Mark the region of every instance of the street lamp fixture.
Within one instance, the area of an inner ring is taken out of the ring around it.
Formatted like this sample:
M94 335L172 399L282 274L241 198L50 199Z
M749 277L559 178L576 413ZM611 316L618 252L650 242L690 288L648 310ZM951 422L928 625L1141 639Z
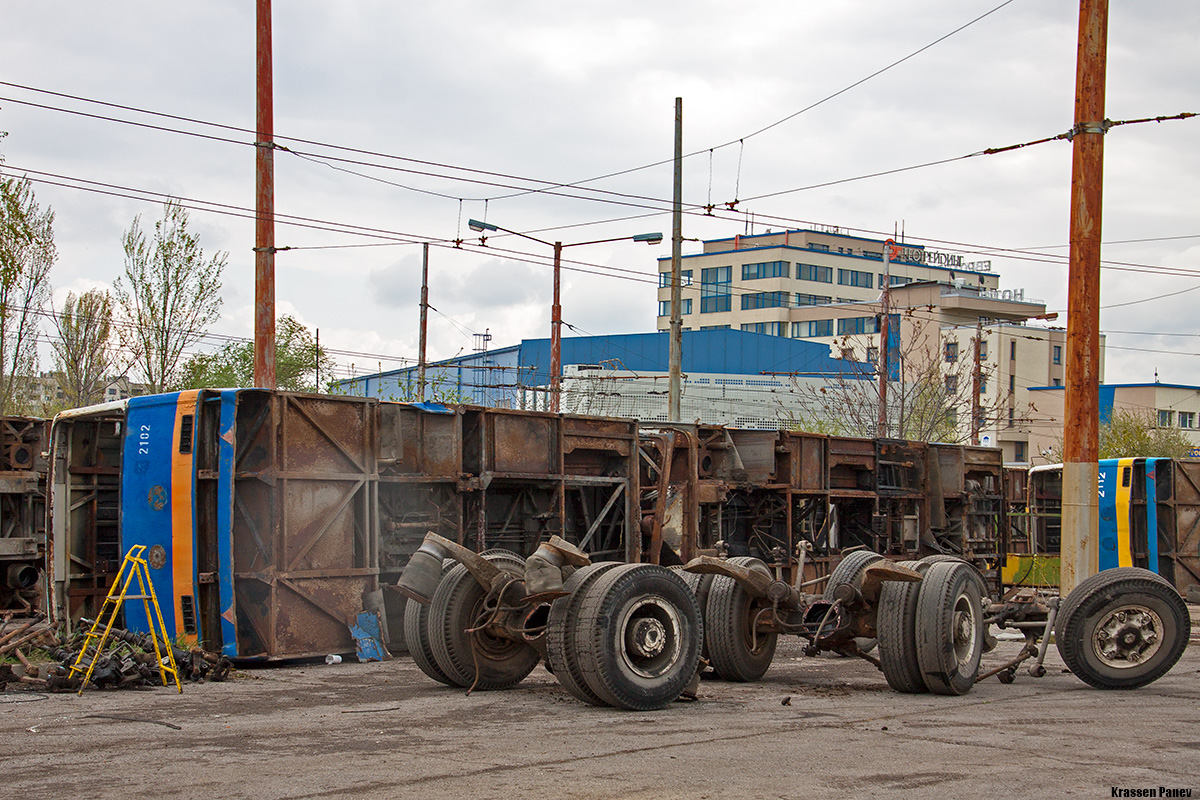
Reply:
M653 245L663 242L663 234L659 232L643 233L634 235L579 242L565 243L558 241L552 243L526 234L474 219L470 219L467 224L471 230L478 232L504 232L549 246L554 248L553 273L553 296L551 314L551 387L550 410L554 413L558 413L560 406L561 380L561 331L562 321L560 299L561 254L564 247L569 247L630 240Z

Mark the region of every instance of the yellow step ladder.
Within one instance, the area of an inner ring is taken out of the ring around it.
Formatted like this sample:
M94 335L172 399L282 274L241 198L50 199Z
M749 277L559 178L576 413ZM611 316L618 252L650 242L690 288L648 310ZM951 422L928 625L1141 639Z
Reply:
M72 667L68 677L74 677L77 672L83 672L82 663L92 642L98 638L79 691L80 696L88 683L120 610L126 600L139 600L143 602L163 686L168 686L167 673L172 676L180 693L182 689L173 652L150 576L148 563L142 556L146 549L146 545L134 545L127 553L100 611L87 635L83 646ZM134 576L138 579L139 594L128 594ZM163 649L169 665L164 664ZM151 617L151 605L155 613ZM160 650L160 636L163 644ZM103 626L103 633L98 632Z

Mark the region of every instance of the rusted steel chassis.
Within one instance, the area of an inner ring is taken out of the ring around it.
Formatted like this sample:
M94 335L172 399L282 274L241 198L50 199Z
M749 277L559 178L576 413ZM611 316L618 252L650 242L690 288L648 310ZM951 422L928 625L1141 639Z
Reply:
M554 654L546 652L549 628L562 622L562 613L554 613L554 603L571 603L571 577L579 568L612 569L617 565L595 565L584 552L556 536L541 545L524 563L523 576L437 534L429 533L405 570L397 587L409 600L429 607L446 572L446 558L462 564L485 592L473 625L466 633L478 640L471 649L482 651L500 641L531 647L546 664L555 664ZM884 559L868 565L855 585L841 584L828 596L806 595L798 587L770 576L769 569L701 555L679 569L644 564L624 565L625 570L640 569L652 580L666 575L683 584L682 573L719 576L735 583L743 595L737 612L745 622L743 630L752 641L745 646L748 653L760 650L755 642L783 634L799 635L808 641L807 653L831 651L860 656L879 666L877 659L859 650L856 638L876 636L875 616L882 587L887 581L920 582L920 572ZM618 647L629 651L635 673L642 660L652 665L660 656L660 650L676 641L670 626L687 625L669 614L649 614L617 632ZM682 674L680 689L668 702L694 688L696 675L705 668L697 641L694 660L679 659L671 668ZM446 623L435 618L444 608L430 610L429 628L438 629ZM606 697L601 686L600 699L618 707L642 708ZM566 638L603 640L603 635L572 633ZM554 672L570 689L570 677ZM646 708L661 707L656 699ZM586 600L576 600L573 610Z

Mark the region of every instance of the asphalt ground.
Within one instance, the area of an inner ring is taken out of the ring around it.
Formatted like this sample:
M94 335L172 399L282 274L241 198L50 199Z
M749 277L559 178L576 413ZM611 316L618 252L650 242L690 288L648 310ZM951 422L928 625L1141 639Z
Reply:
M466 694L428 680L406 656L382 663L304 664L241 670L225 683L185 684L183 695L163 688L50 695L16 689L0 696L0 792L11 798L325 798L689 798L776 798L845 797L968 798L1113 797L1113 789L1181 789L1200 794L1200 634L1193 622L1192 644L1170 674L1149 686L1133 691L1096 691L1065 671L1054 647L1048 651L1046 676L1035 680L1022 669L1011 686L989 678L961 697L894 694L874 666L860 659L802 656L798 640L782 640L774 664L763 680L748 685L704 680L697 702L678 702L660 712L633 714L576 702L541 666L515 690ZM985 670L1016 655L1021 642L1004 641L984 659ZM1194 621L1200 621L1200 606L1189 607Z

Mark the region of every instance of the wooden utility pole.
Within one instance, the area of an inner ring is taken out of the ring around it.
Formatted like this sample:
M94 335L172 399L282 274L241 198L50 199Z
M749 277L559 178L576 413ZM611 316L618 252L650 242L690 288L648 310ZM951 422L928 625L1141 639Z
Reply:
M271 0L257 0L256 119L256 202L255 253L255 303L254 382L256 387L272 389L276 386L275 319L275 274L273 140L273 78Z
M671 267L669 377L668 392L669 410L668 421L679 422L681 413L682 339L681 255L683 238L682 233L682 98L677 97L675 101L674 164Z
M881 299L882 313L880 319L880 346L877 358L879 407L878 412L877 434L878 438L887 438L889 434L887 398L888 386L890 379L889 350L890 326L890 264L893 241L889 240L885 243L883 256L884 262L883 284Z
M426 397L427 333L428 293L428 277L429 243L425 242L423 246L422 269L422 280L420 298L420 318L418 368L418 401L424 402Z
M1098 478L1099 424L1098 420L1100 251L1102 210L1103 138L1108 125L1104 121L1108 0L1081 0L1079 24L1072 169L1064 437L1060 590L1064 595L1098 569Z
M550 412L559 414L560 408L561 382L561 340L562 312L560 299L561 291L561 264L563 245L562 241L556 241L553 245L554 249L551 332L551 350L550 361L551 383Z

